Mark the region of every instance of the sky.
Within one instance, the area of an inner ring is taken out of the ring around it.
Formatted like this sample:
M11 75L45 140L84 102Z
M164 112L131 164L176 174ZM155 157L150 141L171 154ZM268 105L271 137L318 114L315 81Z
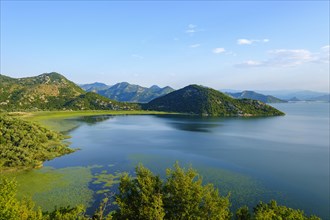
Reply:
M5 1L1 0L1 74L17 78L37 75L48 72L58 72L76 83L86 83L101 82L111 85L123 81L148 87L155 84L161 86L170 86L177 89L193 83L218 89L257 90L294 90L299 89L329 92L329 1Z

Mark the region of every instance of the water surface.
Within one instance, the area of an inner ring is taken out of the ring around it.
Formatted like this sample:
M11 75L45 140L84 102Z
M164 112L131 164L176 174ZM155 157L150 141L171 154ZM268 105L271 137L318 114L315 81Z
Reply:
M79 125L69 133L71 137L72 147L81 148L78 152L48 162L44 164L58 169L73 167L92 167L98 164L98 168L91 169L92 174L103 172L108 173L127 171L133 173L135 165L142 163L156 173L163 175L166 167L172 166L175 161L179 161L181 165L187 166L191 165L203 175L204 182L213 182L224 196L231 191L231 199L234 209L244 204L253 206L260 200L267 202L271 199L276 199L281 204L305 210L306 213L319 215L325 219L329 219L329 103L288 103L273 105L287 114L285 116L256 118L206 118L172 115L150 116L146 115L128 116L89 117L70 119ZM98 200L101 196L95 192L106 189L105 185L94 185L91 180L88 189L94 191L94 199Z

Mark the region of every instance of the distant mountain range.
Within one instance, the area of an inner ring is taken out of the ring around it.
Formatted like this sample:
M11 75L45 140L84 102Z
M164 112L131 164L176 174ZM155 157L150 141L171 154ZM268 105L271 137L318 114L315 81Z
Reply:
M226 94L227 94L232 97L238 99L251 99L261 101L265 103L283 103L288 101L286 101L282 100L270 95L265 95L258 93L257 93L253 91L242 91L244 92L231 93L227 92Z
M261 94L265 96L272 96L278 99L286 101L316 101L329 102L330 100L330 93L312 91L306 90L286 90L266 91L256 90L255 93L257 93ZM230 95L237 93L243 93L244 91L242 92L238 90L226 89L220 90ZM268 103L271 103L271 100L269 100ZM256 100L260 100L256 98L255 96Z
M97 109L120 110L129 110L138 108L137 105L117 102L104 97L95 93L90 92L86 92L74 83L70 81L60 74L58 73L52 72L33 77L19 78L18 79L5 76L0 74L0 110L12 111L29 110L84 110Z
M125 102L146 103L156 98L167 94L175 90L168 86L161 88L156 85L152 86L149 88L143 87L138 85L130 84L126 82L122 82L111 86L101 83L96 83L80 85L85 91L89 91L97 93L105 97L118 101Z
M306 90L301 90L299 91L259 91L264 94L271 95L275 96L283 100L294 101L320 101L329 102L330 93L319 92Z
M142 108L148 110L164 111L169 112L177 112L194 114L208 116L264 116L283 115L284 113L260 101L248 99L234 99L223 93L213 89L196 85L190 85L188 86L170 93L164 96L155 99L146 104L142 105Z
M111 87L112 86L107 85L103 83L97 82L90 84L85 84L79 85L82 89L88 92L95 92L95 93L100 90L105 90Z

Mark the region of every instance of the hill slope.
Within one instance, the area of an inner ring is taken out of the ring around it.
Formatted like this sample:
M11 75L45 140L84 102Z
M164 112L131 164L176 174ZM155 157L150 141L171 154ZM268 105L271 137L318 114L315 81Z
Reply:
M257 93L253 91L242 91L244 92L232 93L226 93L229 95L233 97L233 98L242 99L251 99L261 101L265 103L283 103L287 101L282 100L270 95L265 95L258 93Z
M54 73L47 73L34 77L21 78L17 79L1 75L0 76L0 110L12 111L31 110L64 110L71 109L73 110L102 109L123 110L121 109L129 110L136 107L131 104L120 103L113 101L94 93L88 92L87 93L78 86L60 74L52 72Z
M247 99L234 99L216 90L196 85L190 85L188 86L151 101L143 106L143 109L150 110L174 112L189 113L210 116L263 116L282 115L285 114L276 109L259 101Z
M161 88L155 85L149 88L143 87L138 85L130 84L126 82L121 82L107 88L105 88L106 84L91 84L81 85L81 87L87 91L93 91L103 96L117 101L126 102L136 102L145 103L150 101L156 98L167 94L175 90L170 87L166 86L168 87Z
M95 82L96 83L87 84L79 85L82 89L88 92L93 92L97 93L97 91L104 90L105 90L111 87L112 86L109 86L103 83Z
M40 167L43 161L53 159L53 158L75 151L72 149L68 148L66 144L61 141L65 138L62 134L44 128L39 125L16 118L2 115L0 115L0 171L7 170L23 169L36 167Z

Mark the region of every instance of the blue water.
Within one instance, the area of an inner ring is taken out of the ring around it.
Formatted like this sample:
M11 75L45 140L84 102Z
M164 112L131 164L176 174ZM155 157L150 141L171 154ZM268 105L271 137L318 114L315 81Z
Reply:
M80 126L70 132L72 147L80 147L80 151L48 162L44 165L59 168L63 167L114 164L115 171L132 171L135 165L141 162L153 171L162 175L166 167L171 167L176 160L185 165L190 164L201 172L205 182L213 182L224 193L235 191L232 195L233 209L245 203L252 207L261 199L266 202L270 199L274 198L281 204L305 210L307 214L315 214L329 220L329 103L287 103L272 105L287 114L285 116L256 118L206 118L183 116L150 116L146 115L132 116L112 116L103 118L94 123L92 118L69 120L79 120Z

